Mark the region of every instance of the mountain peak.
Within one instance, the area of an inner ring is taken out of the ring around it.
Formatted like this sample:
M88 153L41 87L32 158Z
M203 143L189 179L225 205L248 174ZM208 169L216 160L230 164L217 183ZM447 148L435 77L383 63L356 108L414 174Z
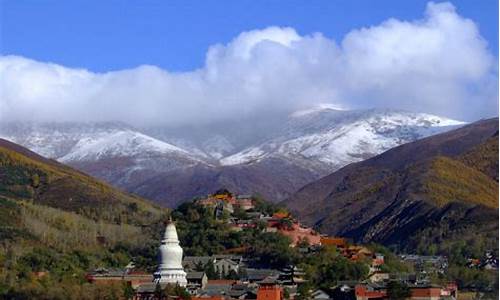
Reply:
M296 117L300 117L306 115L318 113L326 111L343 111L348 110L341 106L330 103L321 103L309 108L293 112L293 113L289 116L293 118Z
M279 132L272 138L259 145L254 145L221 160L221 165L230 165L254 163L269 157L284 157L294 160L312 160L326 165L324 170L333 171L347 164L368 158L396 146L463 125L465 122L450 119L429 114L407 112L403 111L383 109L357 110L339 110L327 105L300 112L293 115Z
M342 110L328 103L300 111L283 120L276 120L263 127L262 118L240 120L228 131L214 129L208 126L204 132L196 132L187 128L172 134L151 131L147 129L141 130L119 122L79 123L43 123L9 124L0 126L0 136L24 146L43 156L61 161L127 190L169 203L175 203L198 194L200 190L209 190L230 182L235 190L244 193L259 193L279 201L303 185L347 165L376 155L393 147L460 126L463 122L432 115L381 109L359 110ZM187 183L196 180L200 185L187 184L182 194L167 188L160 193L156 186L165 186L165 178L186 178ZM261 137L248 138L259 126L267 129ZM218 125L214 128L226 128L228 124ZM270 174L274 174L270 182L262 183L269 180ZM172 199L179 195L184 199ZM282 180L285 171L287 178Z

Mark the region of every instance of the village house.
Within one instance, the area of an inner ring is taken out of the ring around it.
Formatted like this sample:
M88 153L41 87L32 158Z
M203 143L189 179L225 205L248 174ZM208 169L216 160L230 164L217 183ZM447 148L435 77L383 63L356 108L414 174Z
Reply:
M212 256L185 256L183 259L182 264L185 269L189 271L196 271L204 268L207 264L212 263L210 264L215 264L215 258Z
M433 273L438 273L443 274L448 267L448 261L446 257L442 256L431 256L415 255L411 254L409 255L401 255L400 257L403 261L408 263L412 265L416 270L420 272Z
M243 260L241 256L228 255L214 255L215 260L214 267L216 272L222 276L228 276L231 272L231 271L235 273L233 274L238 274L240 266L242 266L243 262Z
M341 252L343 256L353 261L358 261L363 259L372 257L373 253L367 248L362 246L355 245L351 245L341 249Z
M153 278L152 274L141 271L136 271L128 268L118 269L113 269L99 268L91 272L86 275L86 280L91 283L104 285L111 284L117 282L124 282L130 284L134 288L135 288L144 283L152 282Z
M371 266L376 267L383 265L385 261L384 260L385 258L383 257L385 256L380 253L375 253L373 256Z
M282 285L292 286L306 282L305 277L305 273L303 269L298 267L294 265L291 265L287 267L282 269L278 279Z
M240 280L251 283L257 283L266 279L266 278L273 277L277 277L279 276L281 272L277 270L273 269L261 269L249 268L245 268L244 272L243 273L241 277L240 275Z
M376 283L373 283L369 284L359 284L355 286L355 294L356 300L360 300L381 299L386 299L387 297L387 291L384 285Z
M255 208L253 199L252 198L250 195L238 195L234 204L233 205L234 207L247 211L251 210Z
M339 281L337 285L338 286L333 287L332 292L331 290L332 299L339 300L350 300L355 299L355 287L357 283L354 282L344 281L345 282Z
M199 296L203 297L204 296L226 295L229 295L229 293L234 285L239 281L235 280L232 280L218 279L216 280L208 280L206 287L203 290L199 291Z
M242 256L238 255L214 255L212 256L188 256L184 257L182 265L186 270L191 271L199 271L203 269L207 264L212 264L216 272L222 276L226 276L230 274L232 270L236 274L238 274L241 267L245 265Z
M390 274L385 272L378 271L374 271L376 272L371 273L368 278L371 282L377 283L389 280L390 276Z
M233 299L257 299L257 288L253 285L246 284L242 283L238 283L234 284L229 292L229 296Z
M253 228L257 227L256 226L256 222L253 220L239 220L235 218L231 218L230 221L230 225L232 230L236 231L240 231L244 229Z
M187 284L186 288L190 294L195 294L200 290L204 289L206 286L208 282L208 278L205 272L187 272L186 278L187 280Z
M338 248L344 248L347 246L347 242L345 238L337 237L320 236L320 241L321 245L326 246L334 246Z
M212 207L215 208L216 219L220 217L224 211L226 211L231 214L234 213L234 208L239 205L236 198L227 190L223 189L218 191L213 194L209 195L205 198L194 200L197 205ZM244 201L241 203L246 205L248 204Z
M284 297L284 292L282 287L272 280L268 280L270 281L263 281L259 283L259 288L257 294L257 300L282 300Z
M332 297L329 292L326 291L321 289L317 289L311 293L311 298L315 300L328 300L332 299Z
M457 285L451 283L443 287L437 285L425 284L415 284L408 284L411 294L409 299L416 300L429 300L452 299L457 299L458 293ZM388 299L388 293L386 283L360 283L355 286L355 294L356 300L384 299Z
M483 269L490 270L494 270L498 269L498 264L499 266L498 260L495 255L493 251L486 251L483 259L475 258L468 258L467 261L467 266L470 268Z

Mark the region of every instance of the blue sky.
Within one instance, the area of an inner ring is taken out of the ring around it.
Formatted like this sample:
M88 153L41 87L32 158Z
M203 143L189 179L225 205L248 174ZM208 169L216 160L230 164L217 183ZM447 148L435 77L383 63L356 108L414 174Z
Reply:
M187 71L202 67L208 47L217 43L225 44L244 31L264 28L272 25L294 27L300 35L321 32L327 37L339 41L352 29L375 25L391 17L403 20L412 20L422 18L427 1L378 0L307 1L153 1L47 1L1 0L1 12L0 19L1 31L0 50L2 54L14 54L41 61L50 61L69 67L85 68L97 72L130 68L144 64L155 65L170 71ZM493 53L498 57L498 0L464 0L452 2L461 16L471 19L478 24L481 34L488 42Z
M283 1L139 1L51 1L0 0L1 49L0 62L0 119L56 121L123 121L134 125L157 124L178 125L219 121L222 114L227 120L243 115L273 114L284 117L295 111L326 104L343 109L387 108L430 113L451 118L470 121L498 115L498 2L493 0L438 2L401 0Z

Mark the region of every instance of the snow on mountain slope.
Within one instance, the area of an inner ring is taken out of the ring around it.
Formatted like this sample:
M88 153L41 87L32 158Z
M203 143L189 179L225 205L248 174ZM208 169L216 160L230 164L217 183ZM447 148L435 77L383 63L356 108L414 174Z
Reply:
M102 135L119 130L129 130L128 126L124 124L111 122L101 123L42 123L28 122L24 123L18 122L0 123L0 136L6 139L22 145L43 156L50 158L57 159L69 153L73 147L77 144L80 139L97 135Z
M297 112L291 115L287 123L277 136L260 145L250 147L240 152L224 158L220 161L222 165L230 165L255 163L270 157L280 157L284 159L299 159L320 162L326 165L332 171L350 163L362 160L383 152L398 145L409 142L465 124L466 123L428 114L383 110L344 111L323 107L324 108Z
M63 161L67 161L87 159L98 159L107 156L128 156L141 155L147 153L176 153L187 156L192 156L188 151L148 136L123 123L113 122L104 122L100 123L8 123L0 124L0 136L4 138L23 145L44 156Z
M228 139L223 136L219 135L215 135L217 136L212 137L207 140L202 144L202 148L212 157L217 158L215 159L220 159L234 152L234 147L228 140Z
M250 163L257 160L261 159L270 154L264 150L262 149L266 147L251 147L237 153L221 159L220 161L222 165L233 165Z
M376 155L393 147L460 126L465 123L427 114L385 110L342 110L329 106L320 106L301 111L266 122L264 117L237 121L229 126L225 124L208 125L199 130L188 128L181 130L169 128L155 130L137 129L122 123L111 122L93 123L0 123L0 137L24 146L42 155L63 162L124 189L170 205L203 192L229 186L237 192L248 193L258 193L277 201L304 185L341 167Z
M82 162L89 164L98 164L110 159L127 158L127 171L152 168L160 169L164 171L174 168L188 167L203 162L198 156L171 144L150 137L123 123L104 122L102 123L8 123L0 124L0 137L22 145L46 157L55 159L65 163L82 166Z
M324 105L292 113L286 122L276 129L269 130L270 135L261 142L250 144L240 151L236 150L232 142L225 136L218 134L207 136L199 149L194 141L189 143L189 133L183 134L185 144L163 141L145 134L123 123L12 123L0 125L0 136L27 147L41 155L68 163L86 161L97 161L107 158L127 157L135 159L135 168L141 168L141 164L155 166L150 160L173 160L162 167L168 168L180 168L198 163L225 166L256 163L266 158L276 158L288 160L305 166L310 165L313 169L318 167L333 170L347 164L373 156L398 145L447 130L465 123L428 114L386 110L340 110L328 105Z
M125 124L109 122L102 123L8 123L0 124L0 137L25 146L42 155L70 165L119 187L129 190L130 187L156 176L161 173L182 170L199 165L211 166L197 155L166 142L151 137Z
M88 137L84 137L79 140L69 153L57 159L63 162L67 162L83 160L97 160L106 157L126 156L126 157L149 154L153 153L157 154L174 153L181 155L189 156L188 152L182 149L167 143L155 139L138 132L130 130L119 130L121 131L108 132Z

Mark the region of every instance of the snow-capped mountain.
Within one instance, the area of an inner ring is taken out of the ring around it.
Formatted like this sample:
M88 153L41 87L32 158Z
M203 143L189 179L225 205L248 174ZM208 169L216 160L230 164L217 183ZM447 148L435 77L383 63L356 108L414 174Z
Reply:
M110 122L102 123L6 123L0 125L0 137L22 145L46 157L71 165L126 189L132 184L156 175L157 173L187 168L199 164L206 164L203 160L187 151L166 142L155 139L123 123Z
M351 111L337 110L326 107L316 109L310 109L292 114L278 135L259 145L250 147L221 160L221 165L231 165L255 163L270 157L280 157L284 159L311 161L322 164L323 168L331 172L350 163L362 160L381 153L393 147L460 126L466 123L450 119L422 113L414 113L386 110L369 110Z
M108 157L114 157L123 156L127 157L134 156L144 156L145 154L154 155L170 154L174 153L179 155L190 156L188 152L178 147L150 137L141 133L132 130L127 129L123 130L117 130L106 132L100 132L94 135L88 136L82 136L73 147L69 153L57 159L63 162L80 161L86 160L87 161L97 160Z
M111 122L101 123L8 123L0 124L0 137L22 145L44 156L66 163L127 190L173 206L180 201L224 186L242 193L259 193L273 200L281 200L302 186L348 164L372 157L396 146L463 125L462 122L428 114L386 110L340 110L327 106L323 106L295 112L280 122L258 123L266 129L259 128L252 130L253 125L251 120L224 126L207 126L201 131L186 129L166 130L145 128L137 129L122 123Z

